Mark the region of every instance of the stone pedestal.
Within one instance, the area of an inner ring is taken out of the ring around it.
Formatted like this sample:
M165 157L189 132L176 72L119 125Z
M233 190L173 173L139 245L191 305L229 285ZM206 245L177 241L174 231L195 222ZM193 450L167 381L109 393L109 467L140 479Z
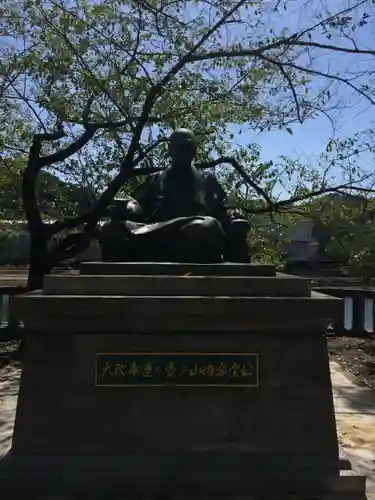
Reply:
M363 478L340 476L338 450L328 359L324 327L342 313L342 300L311 292L309 280L275 273L273 267L252 265L112 264L88 263L79 276L46 276L43 290L12 298L13 306L27 331L25 353L12 449L2 468L3 480L9 489L17 487L40 492L55 491L79 495L86 493L127 496L160 495L183 496L278 494L332 494L342 491L364 492Z

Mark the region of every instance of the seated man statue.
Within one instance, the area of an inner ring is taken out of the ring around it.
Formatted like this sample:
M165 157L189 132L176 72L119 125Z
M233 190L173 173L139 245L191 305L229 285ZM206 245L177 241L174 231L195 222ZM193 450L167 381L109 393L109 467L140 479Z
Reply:
M162 171L149 176L145 182L133 191L131 199L118 200L110 220L101 224L97 231L103 261L137 261L182 262L191 263L250 262L247 242L248 222L235 214L230 214L225 205L226 198L225 193L216 178L211 175L204 176L192 163L196 155L197 146L194 134L188 129L179 129L172 133L169 142L169 152L172 164Z

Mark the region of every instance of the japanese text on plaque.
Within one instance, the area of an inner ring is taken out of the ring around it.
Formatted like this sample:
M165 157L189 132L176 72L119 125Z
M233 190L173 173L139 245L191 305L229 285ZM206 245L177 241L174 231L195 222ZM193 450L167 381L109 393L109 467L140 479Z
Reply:
M259 363L258 354L250 353L232 354L226 353L112 353L98 353L96 361L96 385L101 386L201 386L257 387L259 383Z

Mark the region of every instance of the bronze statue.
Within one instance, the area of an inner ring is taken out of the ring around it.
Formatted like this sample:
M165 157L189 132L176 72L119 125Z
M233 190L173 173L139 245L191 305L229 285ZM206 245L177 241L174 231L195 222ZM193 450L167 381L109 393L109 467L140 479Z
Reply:
M149 176L145 182L132 193L132 197L126 200L117 200L117 205L111 215L111 220L101 225L98 232L103 261L153 261L198 263L243 262L250 262L247 241L248 222L236 214L231 214L225 205L226 201L225 192L215 177L211 175L204 176L192 163L196 155L197 146L194 134L188 129L179 129L172 133L169 142L169 152L172 164L162 171Z

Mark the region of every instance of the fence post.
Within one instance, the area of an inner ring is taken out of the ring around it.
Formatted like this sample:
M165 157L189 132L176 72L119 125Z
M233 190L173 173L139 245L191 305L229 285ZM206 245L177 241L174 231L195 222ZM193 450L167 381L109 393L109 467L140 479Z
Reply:
M373 297L370 293L368 297L364 297L365 319L364 325L364 329L366 333L373 333L374 331L374 302Z
M7 294L2 294L1 309L2 315L1 320L2 324L9 324L9 295Z
M19 328L20 324L18 317L14 313L12 309L12 303L10 300L10 296L16 294L23 293L27 290L20 286L12 286L8 285L2 286L0 284L0 316L1 334L1 338L12 339L17 339L21 332Z
M346 296L343 300L344 300L344 319L343 317L344 327L342 333L344 333L352 330L353 326L353 298L351 297Z
M342 313L340 317L335 320L334 325L334 333L337 335L343 335L348 329L348 319L350 323L351 317L351 300L347 297L343 297L340 292L336 293L331 295L335 296L341 299L343 304ZM350 324L349 327L350 329Z
M363 335L365 331L364 320L364 314L365 310L364 303L364 296L356 292L353 296L353 314L352 329L353 333L359 335Z

